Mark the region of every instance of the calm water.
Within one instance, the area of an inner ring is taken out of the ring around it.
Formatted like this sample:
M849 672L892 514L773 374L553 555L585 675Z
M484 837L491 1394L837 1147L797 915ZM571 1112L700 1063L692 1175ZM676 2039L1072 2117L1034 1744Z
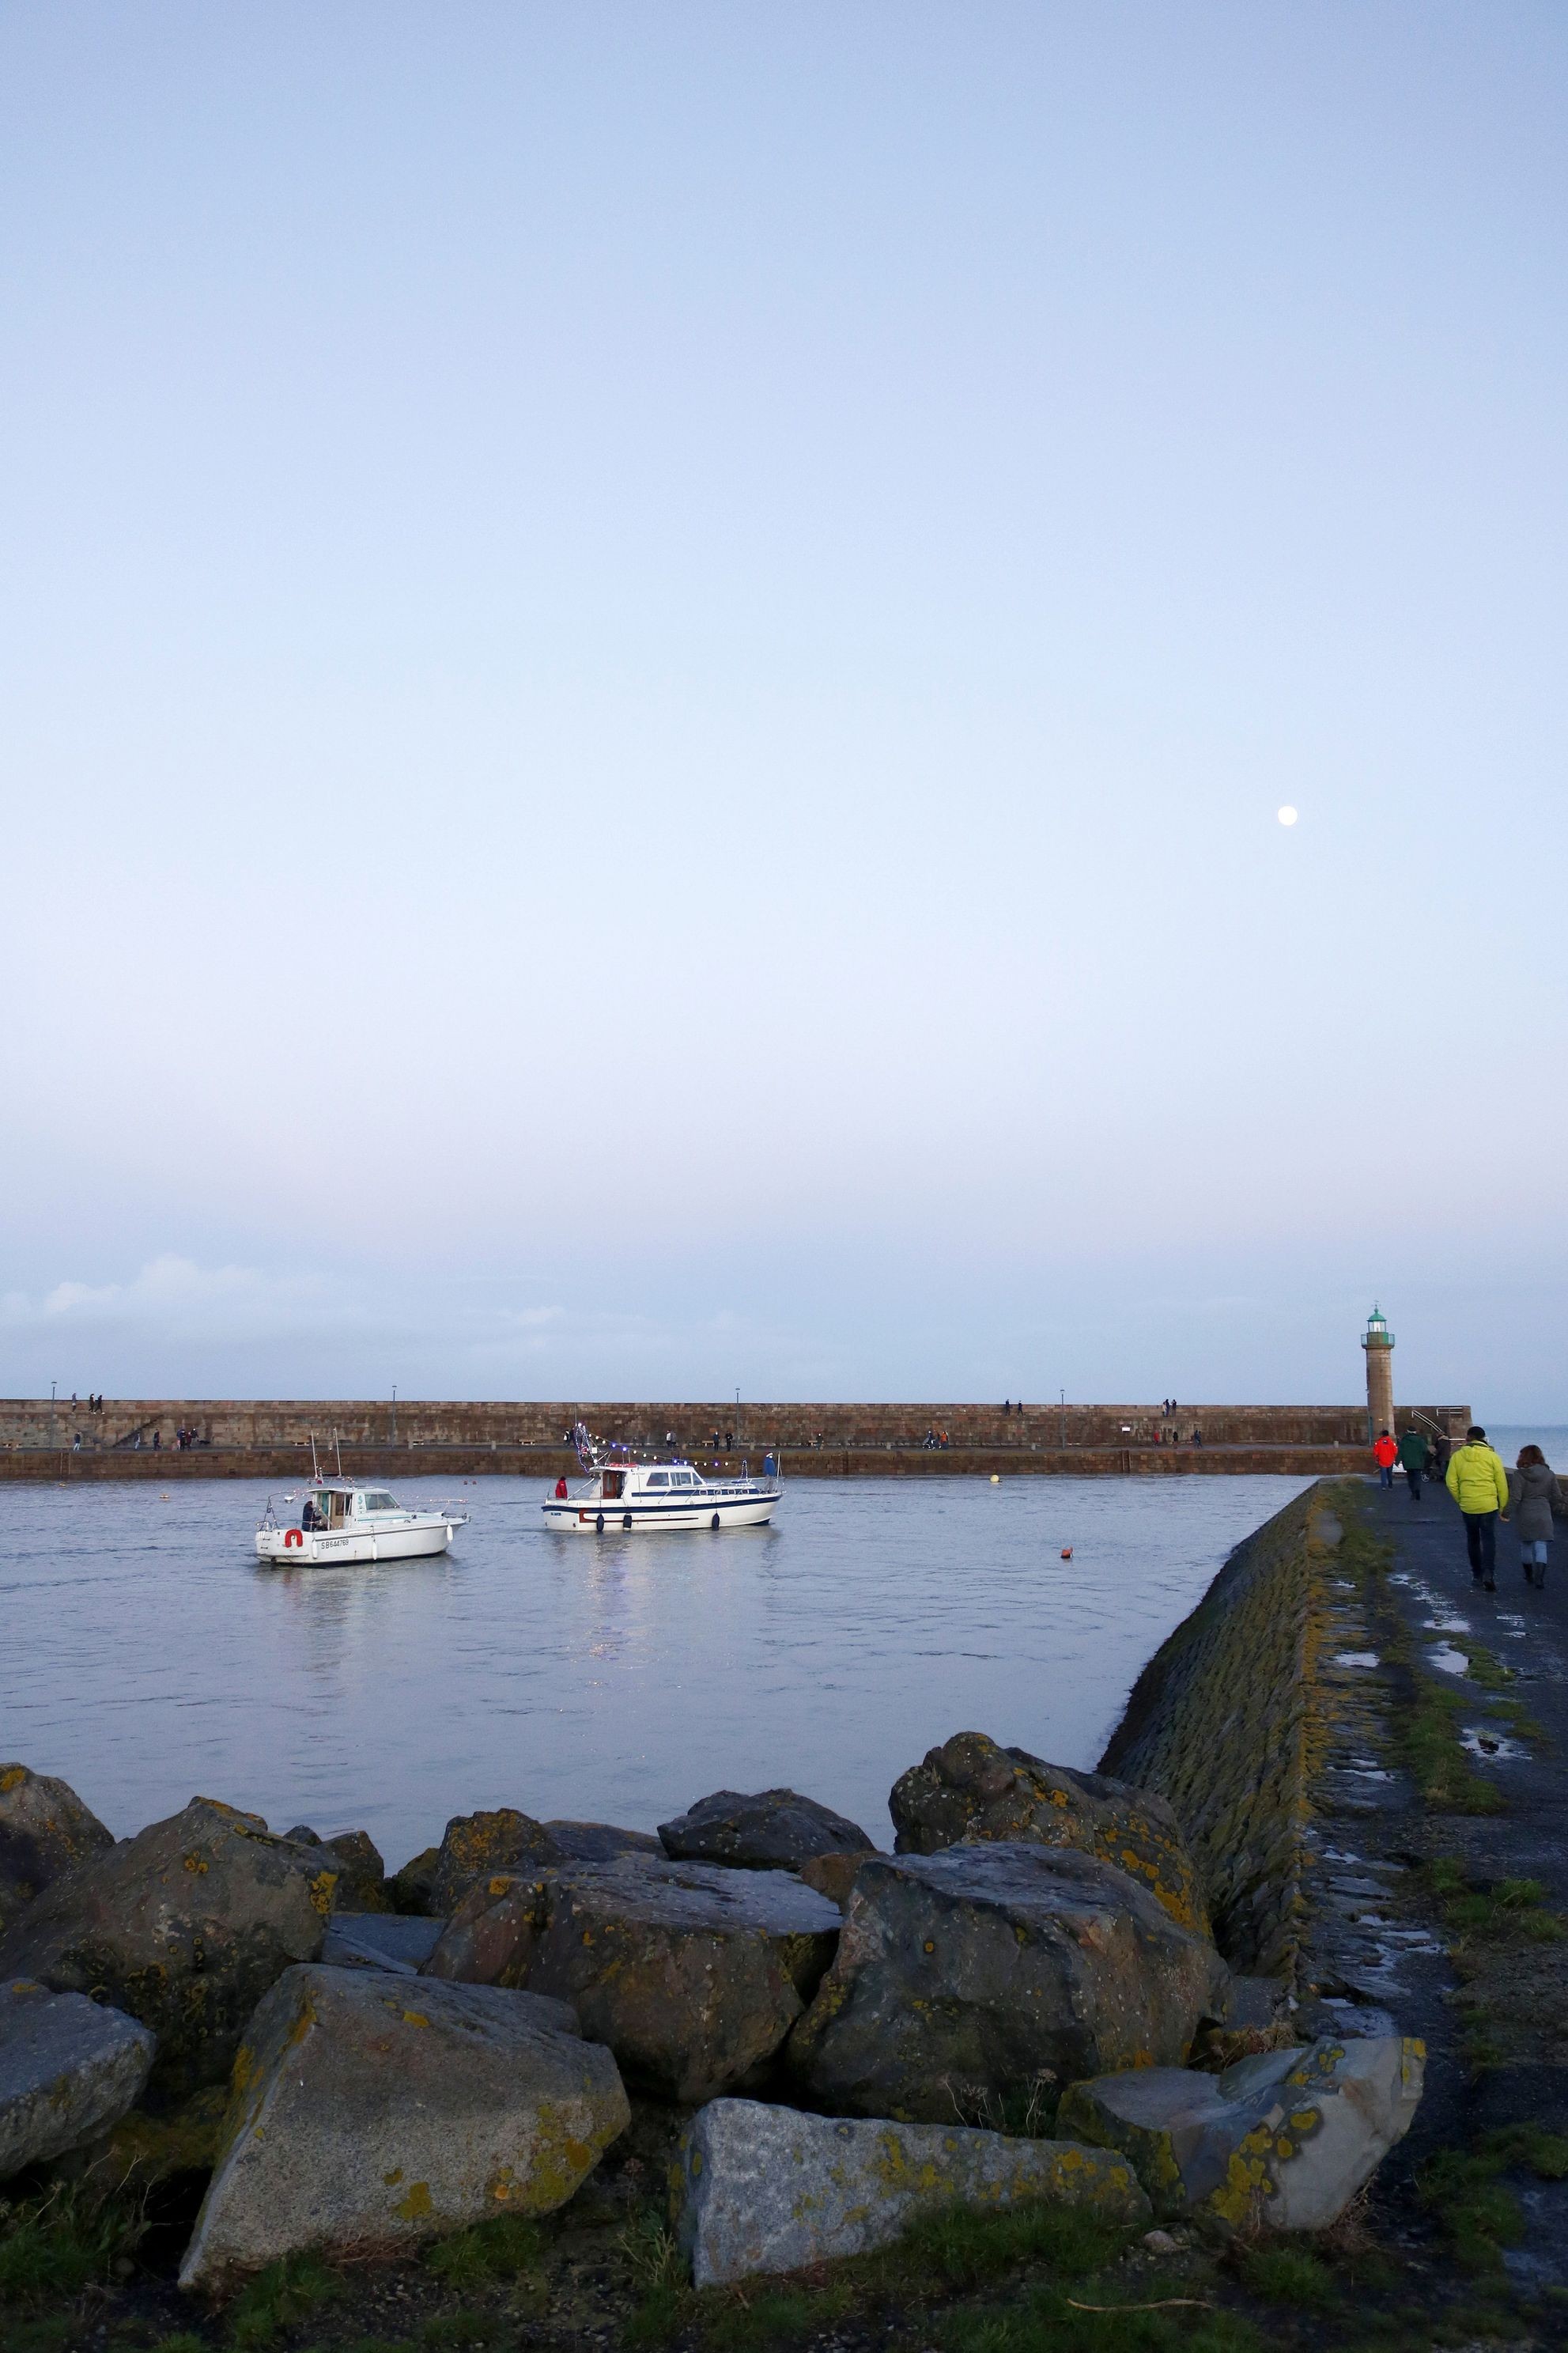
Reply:
M1092 1766L1145 1659L1199 1598L1233 1546L1308 1482L1292 1479L1196 1477L1113 1480L798 1481L789 1488L773 1529L684 1536L552 1537L539 1525L540 1482L479 1478L462 1486L473 1517L446 1558L361 1569L262 1570L250 1547L264 1490L247 1482L50 1489L0 1485L0 1755L66 1777L118 1834L174 1811L197 1791L261 1812L274 1826L368 1827L394 1866L437 1837L450 1814L500 1804L649 1828L710 1789L789 1783L837 1807L889 1844L886 1796L895 1777L936 1741L972 1726L1069 1765Z

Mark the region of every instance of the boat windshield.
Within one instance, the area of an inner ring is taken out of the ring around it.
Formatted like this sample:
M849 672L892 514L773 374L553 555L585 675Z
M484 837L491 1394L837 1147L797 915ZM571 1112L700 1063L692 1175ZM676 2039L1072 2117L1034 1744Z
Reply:
M379 1513L398 1511L402 1508L389 1493L383 1491L369 1491L362 1496L362 1508L366 1513Z

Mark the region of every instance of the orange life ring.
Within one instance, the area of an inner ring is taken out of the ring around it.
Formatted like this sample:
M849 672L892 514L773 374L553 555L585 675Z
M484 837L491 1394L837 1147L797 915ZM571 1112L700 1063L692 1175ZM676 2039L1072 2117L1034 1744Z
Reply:
M294 1546L302 1546L304 1539L301 1530L291 1527L285 1532L284 1540L285 1549Z

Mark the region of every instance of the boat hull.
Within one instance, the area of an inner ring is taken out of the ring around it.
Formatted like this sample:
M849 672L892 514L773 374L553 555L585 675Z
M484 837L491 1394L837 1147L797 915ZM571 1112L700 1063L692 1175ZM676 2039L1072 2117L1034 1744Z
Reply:
M549 1499L542 1507L546 1527L563 1533L595 1535L709 1531L764 1525L771 1521L781 1491L730 1497L710 1493L693 1500L662 1500L643 1496L602 1503Z
M383 1561L429 1556L448 1550L452 1540L453 1525L443 1520L432 1524L379 1531L354 1529L342 1532L267 1529L258 1532L255 1543L258 1557L270 1565L284 1567L369 1565Z

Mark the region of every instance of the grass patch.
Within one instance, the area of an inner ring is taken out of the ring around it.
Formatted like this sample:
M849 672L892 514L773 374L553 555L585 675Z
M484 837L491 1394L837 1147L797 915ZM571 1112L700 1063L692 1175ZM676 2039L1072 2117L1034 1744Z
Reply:
M1501 1692L1517 1680L1515 1672L1508 1667L1485 1645L1469 1637L1453 1638L1456 1647L1467 1653L1470 1680L1488 1692Z
M524 2216L504 2216L469 2228L437 2243L426 2255L426 2265L455 2291L464 2294L500 2281L512 2280L539 2272L545 2247L545 2236L538 2223Z
M1489 1943L1506 1945L1557 1942L1568 1932L1561 1916L1546 1908L1545 1891L1541 1882L1529 1877L1507 1877L1492 1882L1475 1882L1458 1858L1438 1857L1426 1864L1424 1876L1447 1930L1462 1944Z
M639 2293L639 2300L623 2325L623 2340L631 2347L656 2347L668 2343L685 2325L696 2303L676 2237L658 2210L650 2206L635 2217L620 2233L618 2244Z
M1479 1816L1499 1813L1507 1808L1501 1789L1475 1770L1459 1737L1463 1699L1439 1687L1415 1669L1411 1697L1396 1705L1396 1734L1399 1749L1428 1811Z
M1568 2139L1524 2124L1491 2133L1469 2150L1444 2149L1434 2156L1422 2169L1416 2187L1420 2201L1442 2224L1463 2267L1475 2274L1499 2274L1502 2268L1502 2249L1518 2244L1525 2233L1519 2200L1501 2177L1510 2172L1527 2170L1549 2181L1568 2179Z
M671 2284L662 2284L646 2289L622 2326L622 2343L636 2348L668 2345L687 2323L690 2302L690 2294Z
M1165 2309L1152 2308L1164 2298L1103 2292L1076 2299L1055 2286L1033 2291L1020 2305L1004 2309L959 2311L944 2316L935 2333L948 2353L1262 2353L1264 2341L1250 2322L1231 2311L1207 2307L1200 2298ZM1081 2308L1091 2304L1103 2309Z
M1267 2301L1288 2305L1300 2309L1321 2310L1337 2300L1335 2285L1331 2273L1316 2254L1301 2248L1282 2245L1258 2247L1243 2252L1237 2265L1244 2284L1252 2294Z
M49 2301L74 2297L92 2283L109 2278L116 2263L133 2254L147 2228L144 2194L123 2180L107 2187L88 2178L70 2184L58 2184L44 2195L13 2204L0 2200L0 2306L29 2309Z
M346 2283L316 2254L302 2253L288 2256L259 2272L237 2293L230 2311L230 2341L242 2353L255 2353L255 2349L273 2345L282 2332L296 2327L343 2298Z
M744 2300L737 2298L708 2318L703 2333L705 2343L720 2353L744 2353L744 2349L800 2342L845 2315L853 2301L850 2288L843 2283L820 2290L781 2288Z
M894 2280L905 2276L922 2286L971 2287L996 2278L1026 2263L1046 2266L1058 2280L1077 2281L1090 2277L1114 2261L1138 2233L1089 2213L1040 2201L1023 2201L992 2210L955 2204L918 2218L878 2266Z

